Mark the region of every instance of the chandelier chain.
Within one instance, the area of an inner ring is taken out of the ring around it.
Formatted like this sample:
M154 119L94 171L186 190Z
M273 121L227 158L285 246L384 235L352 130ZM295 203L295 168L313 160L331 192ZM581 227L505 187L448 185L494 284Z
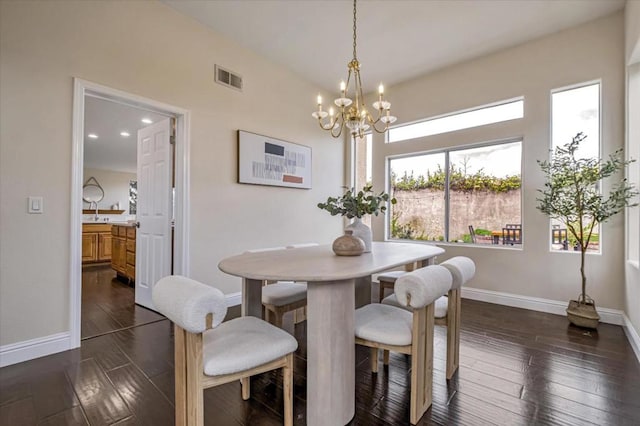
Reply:
M356 0L354 0L353 7L353 59L357 61L356 48L356 20Z

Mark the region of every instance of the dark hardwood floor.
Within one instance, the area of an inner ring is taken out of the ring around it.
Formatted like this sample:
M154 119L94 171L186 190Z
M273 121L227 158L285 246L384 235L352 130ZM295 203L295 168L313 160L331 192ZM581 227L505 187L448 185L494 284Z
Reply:
M420 425L640 425L640 367L621 327L603 324L591 332L571 326L564 317L466 300L462 300L461 366L455 377L447 383L444 376L446 328L436 326L433 405L421 420ZM162 320L83 340L81 348L0 369L0 425L173 425L173 336L170 321ZM368 349L358 348L356 359L356 414L352 425L407 425L409 416L409 358L403 355L392 354L391 364L376 375L369 373ZM241 399L239 383L232 383L205 391L205 422L209 425L277 425L282 423L282 381L279 373L269 372L252 378L252 398L246 402ZM300 343L295 366L295 424L305 425L306 383L305 379L306 337L305 322L293 327L290 316L286 316L285 328L293 332ZM236 307L229 316L239 315Z
M162 315L134 304L134 288L130 285L121 281L116 278L116 272L108 265L100 265L92 266L83 266L82 275L81 337L83 339L94 337L130 327L146 324L165 319Z

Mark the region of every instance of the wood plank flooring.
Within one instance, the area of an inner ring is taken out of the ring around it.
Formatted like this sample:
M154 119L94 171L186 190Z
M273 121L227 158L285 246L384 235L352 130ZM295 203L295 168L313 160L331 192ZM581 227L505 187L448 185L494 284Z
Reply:
M436 326L433 405L420 421L422 425L640 425L640 367L621 327L601 323L597 331L588 331L571 326L564 317L466 300L462 300L462 313L460 369L451 381L445 381L446 328ZM162 320L83 340L81 348L0 369L0 425L173 425L173 336L170 321ZM356 348L356 413L352 425L407 425L409 416L409 357L392 353L390 365L375 375L369 372L368 349ZM210 425L282 425L282 379L279 373L270 372L252 378L252 399L242 402L239 381L205 391L205 424ZM296 354L294 384L296 425L305 425L306 378L306 322L294 326L288 314L284 326L297 337L300 346ZM236 307L229 316L239 315Z
M82 275L81 335L81 339L89 338L123 329L164 319L164 317L152 311L136 305L134 301L134 287L116 279L116 272L108 265L83 266Z

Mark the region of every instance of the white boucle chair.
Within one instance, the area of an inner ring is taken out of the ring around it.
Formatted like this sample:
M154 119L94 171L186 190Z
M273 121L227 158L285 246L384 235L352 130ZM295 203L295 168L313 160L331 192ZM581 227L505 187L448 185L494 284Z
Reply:
M247 316L238 318L222 323L227 310L224 294L217 289L181 276L169 276L161 279L153 288L152 298L155 308L174 323L175 367L175 424L181 426L200 426L204 425L203 390L240 379L242 386L242 399L247 400L250 396L250 376L277 369L283 368L284 408L284 425L293 425L293 355L298 346L295 338L284 331L258 318Z
M437 265L431 265L405 274L398 278L395 284L395 291L399 302L402 306L410 308L412 312L396 307L378 303L366 305L355 311L355 343L371 348L371 364L372 372L378 372L378 349L411 355L411 376L410 423L415 425L432 404L433 348L434 320L434 302L451 289L452 276L447 268Z
M458 256L441 263L440 265L447 268L452 274L453 280L451 289L446 297L442 297L437 300L435 304L435 325L443 325L447 327L447 355L446 376L447 380L451 379L457 370L459 365L460 331L461 295L461 287L467 283L475 274L475 263L470 258L462 256ZM402 307L396 298L395 293L383 299L382 303L394 306ZM388 352L385 351L384 358L385 364L388 364Z
M262 303L265 309L266 316L266 320L277 327L282 328L283 318L284 314L294 310L294 324L302 321L306 319L305 310L307 303L307 282L279 281L273 283L266 282L262 290ZM247 250L246 253L254 253L295 248L309 247L319 245L316 243L303 243L299 244L294 244L284 247L277 247L251 250Z

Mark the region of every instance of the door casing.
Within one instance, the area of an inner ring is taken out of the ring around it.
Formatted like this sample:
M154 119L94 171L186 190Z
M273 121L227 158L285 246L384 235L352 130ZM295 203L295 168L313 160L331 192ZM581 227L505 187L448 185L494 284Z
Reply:
M81 304L82 282L81 246L82 230L82 195L84 156L84 118L85 96L91 95L132 106L175 116L177 121L175 145L175 218L173 256L173 268L174 274L189 276L189 163L190 143L189 137L190 115L188 110L156 101L74 77L72 132L72 171L71 175L70 248L69 275L70 279L69 304L69 349L80 347L81 331Z

